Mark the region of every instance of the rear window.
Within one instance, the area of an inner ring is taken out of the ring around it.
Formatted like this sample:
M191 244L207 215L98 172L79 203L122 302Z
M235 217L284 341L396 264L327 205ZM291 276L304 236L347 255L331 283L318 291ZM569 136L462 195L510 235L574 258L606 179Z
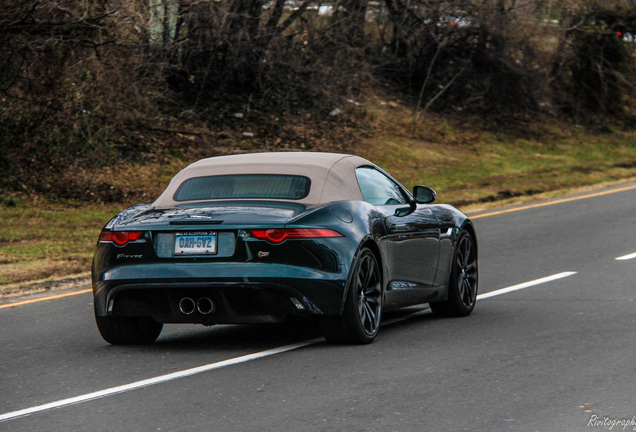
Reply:
M310 179L304 176L288 175L254 174L246 174L242 175L226 175L199 177L188 179L180 185L174 196L175 201L209 200L216 199L279 199L298 200L304 198L309 194L310 186Z

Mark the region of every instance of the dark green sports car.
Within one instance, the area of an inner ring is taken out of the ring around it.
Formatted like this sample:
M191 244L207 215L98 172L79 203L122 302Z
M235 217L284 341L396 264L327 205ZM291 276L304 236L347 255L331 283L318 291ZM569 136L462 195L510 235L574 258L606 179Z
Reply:
M327 341L339 343L370 343L378 332L383 311L429 302L434 314L460 316L470 315L475 305L478 285L477 243L474 226L465 215L450 205L434 205L435 192L426 186L415 186L412 194L382 169L362 158L345 154L288 152L235 155L202 159L178 173L155 203L135 205L115 216L101 231L94 256L92 274L96 323L103 338L111 344L139 344L155 342L165 323L227 324L232 323L273 323L294 315L318 321Z

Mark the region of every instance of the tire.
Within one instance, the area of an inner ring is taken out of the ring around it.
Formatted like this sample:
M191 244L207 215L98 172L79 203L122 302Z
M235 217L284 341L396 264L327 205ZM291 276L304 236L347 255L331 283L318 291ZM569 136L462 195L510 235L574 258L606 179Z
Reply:
M371 250L363 247L360 251L352 268L352 276L350 280L343 315L325 317L321 322L321 326L324 337L329 343L350 344L368 344L374 340L379 330L382 310L382 278L377 259Z
M476 244L472 236L466 231L462 231L459 236L454 253L448 289L448 296L446 301L430 303L430 306L435 315L449 317L458 317L467 316L474 310L478 288L478 265Z
M149 317L123 317L101 316L95 316L97 326L100 333L104 340L111 344L117 345L121 344L126 345L134 345L151 344L157 339L164 325L155 321Z

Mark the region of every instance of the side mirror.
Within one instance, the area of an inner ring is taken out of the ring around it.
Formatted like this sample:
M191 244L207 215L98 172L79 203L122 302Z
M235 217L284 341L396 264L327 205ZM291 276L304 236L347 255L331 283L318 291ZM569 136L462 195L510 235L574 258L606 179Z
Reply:
M413 195L416 202L420 204L429 204L434 202L436 198L436 192L429 187L420 185L416 185L413 189Z

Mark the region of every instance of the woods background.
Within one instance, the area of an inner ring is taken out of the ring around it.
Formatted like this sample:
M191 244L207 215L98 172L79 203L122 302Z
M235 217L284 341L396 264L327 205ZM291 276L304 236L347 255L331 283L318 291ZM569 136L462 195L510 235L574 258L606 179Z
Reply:
M364 130L365 111L360 102L371 93L397 94L413 107L414 129L418 118L428 112L467 119L484 127L522 130L531 122L554 120L633 128L636 124L635 98L636 92L636 5L634 1L496 0L344 0L332 2L263 0L35 1L0 0L0 173L0 191L45 195L79 200L121 201L127 192L92 174L99 168L171 157L193 158L221 154L236 146L236 136L259 136L243 147L247 149L345 150Z

